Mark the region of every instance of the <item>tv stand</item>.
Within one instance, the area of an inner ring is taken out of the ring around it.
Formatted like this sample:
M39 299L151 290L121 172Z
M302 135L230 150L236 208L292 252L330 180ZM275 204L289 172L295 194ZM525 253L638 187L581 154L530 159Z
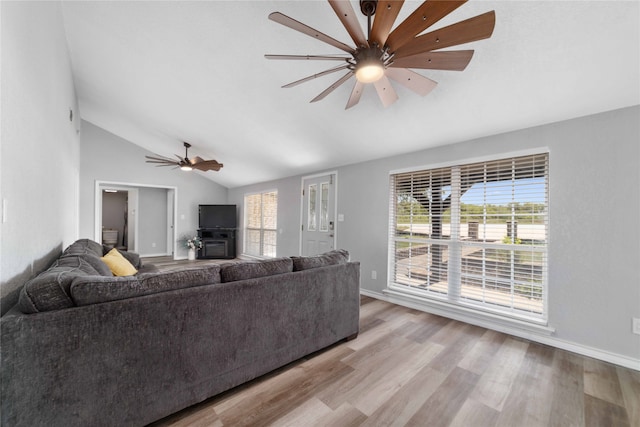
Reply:
M198 250L197 259L232 259L236 257L236 229L198 229L198 236L202 242L202 248Z

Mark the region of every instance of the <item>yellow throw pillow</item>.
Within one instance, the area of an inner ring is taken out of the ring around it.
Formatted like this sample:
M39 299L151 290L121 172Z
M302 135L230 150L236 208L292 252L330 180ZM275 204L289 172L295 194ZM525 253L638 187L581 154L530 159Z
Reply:
M103 257L101 259L110 269L114 276L131 276L136 274L137 272L136 268L125 258L124 258L115 247Z

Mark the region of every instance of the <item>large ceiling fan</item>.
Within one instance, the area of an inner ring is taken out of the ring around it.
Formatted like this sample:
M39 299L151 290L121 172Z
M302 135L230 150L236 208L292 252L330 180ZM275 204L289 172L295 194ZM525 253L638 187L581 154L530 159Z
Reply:
M468 1L447 1L426 0L391 32L393 25L405 0L360 0L360 10L367 18L367 37L363 31L349 0L328 0L333 9L355 44L355 48L339 41L279 12L270 13L269 19L342 50L349 55L264 55L268 59L299 60L320 60L344 62L344 64L287 84L282 88L289 88L325 75L345 70L346 74L310 101L319 101L355 75L356 81L345 109L351 108L359 102L365 84L372 82L385 108L395 102L399 98L390 83L389 78L423 96L435 88L436 82L409 69L464 70L473 56L474 50L440 50L450 47L491 37L495 24L495 11L491 11L421 35L421 33Z
M148 163L153 163L158 165L156 166L172 166L175 168L179 168L186 171L190 171L194 169L204 171L210 171L208 170L219 171L223 166L223 164L219 163L215 160L205 160L197 156L191 159L188 156L188 149L192 146L188 143L184 141L185 153L184 158L176 154L177 160L172 158L164 157L145 156L148 160L145 161Z

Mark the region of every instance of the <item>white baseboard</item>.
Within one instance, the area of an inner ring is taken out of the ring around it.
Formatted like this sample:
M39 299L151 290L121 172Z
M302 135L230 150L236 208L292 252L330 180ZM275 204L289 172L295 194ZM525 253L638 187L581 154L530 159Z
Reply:
M554 331L549 328L538 328L534 326L530 328L524 328L510 322L500 322L487 318L475 317L449 310L439 309L420 301L416 298L407 298L361 289L360 294L366 296L414 309L438 315L522 338L600 360L635 370L640 371L640 359L633 358L557 338L550 334Z
M172 255L170 252L169 254L165 253L157 253L155 254L148 254L140 255L140 258L161 257L172 256ZM183 258L186 259L186 258L187 257Z

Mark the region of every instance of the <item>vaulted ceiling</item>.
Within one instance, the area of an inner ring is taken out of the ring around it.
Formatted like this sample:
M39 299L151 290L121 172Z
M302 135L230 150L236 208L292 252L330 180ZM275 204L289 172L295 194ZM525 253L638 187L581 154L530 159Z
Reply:
M321 61L269 61L263 54L335 54L341 51L269 20L267 15L276 10L350 45L351 39L326 1L104 1L63 1L63 14L82 118L164 157L183 153L182 140L191 143L190 155L216 159L225 165L221 172L207 172L203 175L230 188L369 160L639 104L640 98L640 10L638 1L471 1L436 24L433 30L491 10L496 11L496 25L492 38L455 47L476 50L466 71L418 71L439 84L426 98L394 84L400 100L384 109L373 87L366 87L358 106L344 110L353 85L353 79L316 104L308 102L341 76L337 72L286 90L280 86L335 66ZM405 1L396 25L422 3ZM367 17L359 16L364 29ZM152 167L140 159L141 167Z

